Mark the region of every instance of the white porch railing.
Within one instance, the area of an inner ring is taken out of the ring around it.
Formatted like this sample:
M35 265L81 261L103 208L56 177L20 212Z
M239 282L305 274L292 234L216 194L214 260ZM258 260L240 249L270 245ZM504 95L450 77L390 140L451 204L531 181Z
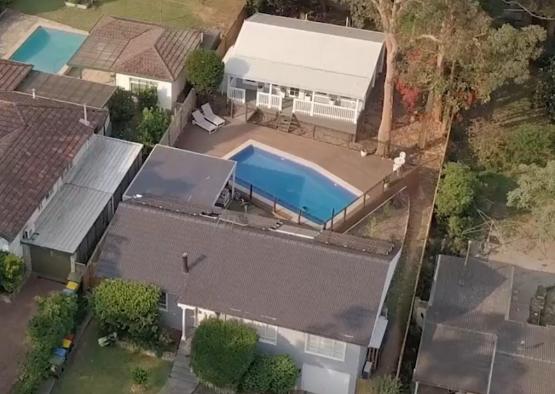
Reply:
M301 113L313 116L352 122L357 124L358 112L355 108L351 108L328 104L324 104L315 102L304 101L295 99L293 103L293 113Z
M275 95L258 91L257 90L256 105L258 107L264 107L281 111L282 109L282 97L278 95Z
M228 86L227 93L227 97L232 100L236 102L238 102L242 104L246 104L245 103L246 92L245 89L237 88L232 86Z

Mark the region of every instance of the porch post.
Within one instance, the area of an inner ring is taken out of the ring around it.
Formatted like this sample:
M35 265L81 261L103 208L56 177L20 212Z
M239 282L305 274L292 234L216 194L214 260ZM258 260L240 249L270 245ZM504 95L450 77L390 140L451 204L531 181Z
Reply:
M273 85L274 84L270 83L269 88L269 94L267 107L270 108L271 108L272 93Z
M314 112L314 103L315 95L315 91L312 91L311 103L310 116L313 116Z
M353 123L357 124L358 113L359 103L359 99L356 99L356 103L354 112Z
M234 193L235 189L236 173L236 166L234 166L232 176L232 193L231 200L233 200Z
M182 341L186 341L186 309L184 306L180 305L178 305L182 311L182 334L181 339Z

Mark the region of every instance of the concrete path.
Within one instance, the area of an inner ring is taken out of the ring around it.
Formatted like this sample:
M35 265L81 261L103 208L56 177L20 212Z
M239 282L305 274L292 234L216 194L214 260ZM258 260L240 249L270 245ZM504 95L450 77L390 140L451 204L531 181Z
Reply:
M198 380L190 368L190 340L186 342L181 342L167 383L160 393L164 394L192 394L199 384Z

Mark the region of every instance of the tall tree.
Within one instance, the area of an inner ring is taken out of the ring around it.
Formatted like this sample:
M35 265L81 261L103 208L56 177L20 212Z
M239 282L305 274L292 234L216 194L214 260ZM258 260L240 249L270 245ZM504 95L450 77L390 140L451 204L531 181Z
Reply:
M541 44L545 38L545 31L537 26L529 26L522 29L517 29L507 24L497 28L493 25L493 21L481 8L476 0L429 0L411 4L401 22L402 51L414 55L404 57L410 60L403 63L403 77L420 87L429 91L435 120L443 120L443 124L446 129L453 115L477 102L487 102L494 91L509 82L522 82L528 78L530 60L537 58L541 53Z
M416 0L343 0L349 5L354 24L360 27L365 27L370 22L380 27L385 34L386 60L386 70L384 88L384 96L381 122L378 133L378 145L377 154L383 156L388 156L390 149L391 132L393 125L394 91L395 87L395 83L398 73L396 61L399 54L399 47L398 36L400 28L400 22L404 11L410 3Z

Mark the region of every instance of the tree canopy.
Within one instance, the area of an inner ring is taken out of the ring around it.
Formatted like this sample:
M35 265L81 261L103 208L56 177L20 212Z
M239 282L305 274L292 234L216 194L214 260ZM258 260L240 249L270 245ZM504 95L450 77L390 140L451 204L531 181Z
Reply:
M218 89L222 81L224 72L224 65L222 61L215 51L203 49L195 49L188 57L186 62L187 76L188 80L194 87L199 94L210 94Z

